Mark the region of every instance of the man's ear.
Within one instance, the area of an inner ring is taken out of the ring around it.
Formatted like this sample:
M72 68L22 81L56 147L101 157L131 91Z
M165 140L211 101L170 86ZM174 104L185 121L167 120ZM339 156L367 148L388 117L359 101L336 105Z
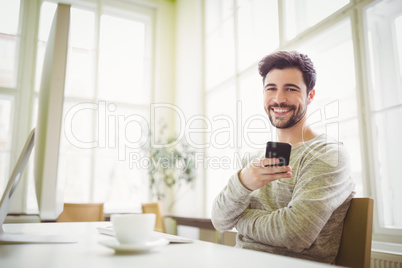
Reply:
M315 89L313 88L308 94L308 104L310 104L313 100L315 96Z

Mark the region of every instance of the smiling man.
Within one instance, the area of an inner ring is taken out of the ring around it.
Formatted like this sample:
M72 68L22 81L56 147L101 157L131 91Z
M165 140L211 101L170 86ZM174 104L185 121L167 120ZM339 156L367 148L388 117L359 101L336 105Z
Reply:
M279 51L265 57L259 64L259 72L263 80L263 88L264 108L273 126L277 128L278 142L292 143L292 148L289 166L267 166L277 164L279 159L263 159L251 162L231 177L227 185L215 199L212 212L212 221L216 229L223 231L237 228L236 247L251 249L327 263L334 263L340 243L343 221L354 193L354 183L351 178L350 164L347 152L342 144L326 135L315 132L306 122L307 109L315 96L316 72L312 62L306 55L296 52Z

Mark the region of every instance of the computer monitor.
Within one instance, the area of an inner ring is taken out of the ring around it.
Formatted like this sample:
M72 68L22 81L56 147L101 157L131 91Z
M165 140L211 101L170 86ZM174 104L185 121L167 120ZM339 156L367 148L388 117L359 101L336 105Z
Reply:
M63 109L65 79L67 60L68 41L70 12L70 5L59 4L55 13L47 44L43 65L39 95L38 110L35 145L34 168L35 187L39 210L39 214L41 221L55 221L63 209L63 194L62 185L59 184L57 175L61 129Z
M12 173L9 180L0 202L0 243L67 243L76 242L76 238L56 235L42 235L12 234L5 232L3 225L14 195L15 190L19 182L34 145L35 146L34 169L35 185L39 210L39 215L42 221L55 221L63 209L63 197L58 184L58 178L57 174L63 104L68 42L68 37L70 13L70 5L59 4L54 17L46 49L39 95L39 102L38 119L36 129L31 132Z

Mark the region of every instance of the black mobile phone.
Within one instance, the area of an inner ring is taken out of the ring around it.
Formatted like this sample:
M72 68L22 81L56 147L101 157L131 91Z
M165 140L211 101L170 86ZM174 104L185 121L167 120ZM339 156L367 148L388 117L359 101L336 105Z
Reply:
M279 159L279 163L275 165L266 165L269 166L285 166L289 165L289 161L292 147L290 143L274 142L268 141L270 142L267 142L265 158L275 158Z

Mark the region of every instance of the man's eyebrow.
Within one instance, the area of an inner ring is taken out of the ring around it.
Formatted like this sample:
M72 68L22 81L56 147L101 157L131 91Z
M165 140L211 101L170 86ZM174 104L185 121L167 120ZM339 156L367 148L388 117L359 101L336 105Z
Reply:
M301 88L297 85L292 83L288 83L283 86L288 87L294 87L300 90ZM268 83L270 84L266 84L264 88L271 87L271 86L275 87L278 86L274 83Z
M288 87L294 87L300 90L301 89L298 85L290 83L288 83L283 86Z
M268 83L270 84L266 84L264 88L270 87L271 86L276 87L277 85L273 83Z

